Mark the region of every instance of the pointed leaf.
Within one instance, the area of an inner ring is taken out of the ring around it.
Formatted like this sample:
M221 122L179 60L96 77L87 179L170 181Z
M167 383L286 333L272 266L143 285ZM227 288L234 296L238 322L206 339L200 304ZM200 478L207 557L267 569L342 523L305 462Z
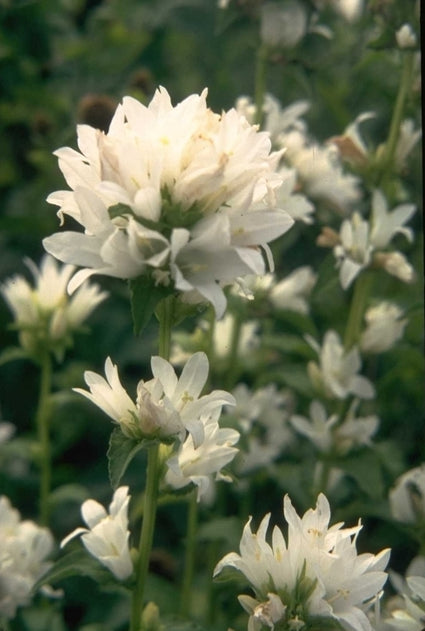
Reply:
M158 303L164 298L173 293L173 288L160 285L156 285L154 279L148 276L141 276L137 278L130 280L129 283L131 294L131 307L134 331L135 335L139 335L149 322L153 314Z
M129 464L138 451L153 443L151 441L145 440L139 441L126 437L122 432L120 428L115 428L112 432L110 438L109 447L107 452L109 477L112 488L115 489L119 486L121 479L125 472Z
M101 584L115 581L113 574L105 568L93 557L84 549L79 549L73 551L58 559L53 565L33 586L32 592L35 593L45 584L54 584L62 580L75 575L89 577Z

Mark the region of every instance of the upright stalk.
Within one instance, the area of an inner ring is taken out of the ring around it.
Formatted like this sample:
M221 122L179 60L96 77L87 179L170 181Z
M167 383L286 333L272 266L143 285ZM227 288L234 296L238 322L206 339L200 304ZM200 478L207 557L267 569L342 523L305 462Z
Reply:
M140 631L144 596L149 567L149 562L153 541L157 509L160 475L159 442L148 448L147 467L142 526L139 547L139 554L136 569L137 577L132 599L130 631ZM172 297L162 300L158 308L159 330L159 355L165 359L169 360L173 306Z
M49 499L51 484L51 456L50 433L50 400L52 369L52 364L49 352L45 351L40 359L40 388L38 404L36 415L36 424L39 447L39 461L40 473L39 496L39 520L41 525L47 526L49 519Z
M355 285L345 334L344 343L345 349L347 352L359 341L364 313L370 291L373 278L373 273L369 271L365 271L357 278Z
M187 618L190 612L192 588L195 562L196 542L196 537L198 518L198 512L197 491L194 489L189 500L188 508L187 527L186 539L185 560L183 581L182 586L180 613Z
M411 87L414 59L413 53L409 51L403 51L403 62L401 78L398 92L393 112L387 141L385 146L384 153L381 160L380 173L380 181L391 175L393 162L399 136L401 123L402 122L405 103Z

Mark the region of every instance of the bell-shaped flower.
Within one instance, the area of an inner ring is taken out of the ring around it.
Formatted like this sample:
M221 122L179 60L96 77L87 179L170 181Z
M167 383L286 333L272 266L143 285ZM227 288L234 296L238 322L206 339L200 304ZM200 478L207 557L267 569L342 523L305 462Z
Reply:
M352 528L343 528L342 522L329 527L330 507L325 495L320 494L315 509L309 509L301 518L296 512L288 496L284 497L284 515L288 525L287 542L277 525L273 529L271 545L265 540L271 514L264 516L256 533L251 532L251 517L245 527L240 544L240 554L230 552L217 565L214 571L215 577L226 568L232 568L245 576L255 593L255 599L244 595L238 599L250 615L250 630L261 629L260 623L271 628L280 621L282 628L313 628L313 620L325 629L326 621L336 620L346 631L373 631L365 612L378 597L388 575L384 572L389 556L389 550L384 550L376 555L365 553L357 555L356 538L361 528L360 524ZM298 618L299 612L303 612L303 621ZM324 621L320 624L318 618Z
M125 279L146 275L157 283L164 282L184 294L196 290L203 301L211 301L219 317L224 313L225 299L219 285L232 283L237 275L264 273L264 260L258 249L288 230L294 221L282 210L276 208L275 191L283 180L276 171L281 152L272 152L268 133L259 131L234 109L219 115L212 112L206 105L207 90L190 96L174 107L166 90L160 87L147 107L131 97L125 97L116 110L107 135L85 124L77 127L79 152L66 147L55 152L70 190L52 192L47 201L59 206L58 217L70 216L84 227L84 234L72 231L54 234L44 240L45 249L60 260L83 267L71 284L70 291L91 274L104 274Z
M207 380L209 369L208 359L205 353L199 352L191 356L185 365L179 378L171 364L159 356L151 357L152 380L139 382L137 389L137 399L134 403L121 384L117 368L108 357L105 363L106 380L95 372L87 371L84 376L90 391L77 388L73 389L90 400L112 418L120 427L124 434L137 440L145 438L156 438L160 440L168 440L174 438L184 440L187 430L191 433L196 445L203 441L204 427L200 416L211 414L225 405L233 405L234 399L229 393L219 390L200 396L202 390Z
M24 349L37 356L48 348L61 360L66 347L72 345L72 334L81 328L84 322L95 308L108 296L107 292L101 292L99 286L85 283L70 298L67 294L67 286L72 280L75 269L72 265L59 266L53 257L44 255L39 269L31 260L25 260L34 278L34 287L22 276L15 276L1 285L0 290L15 319L15 325L19 332L20 343Z
M354 395L361 399L370 399L374 397L375 393L372 383L366 378L358 374L361 367L361 361L358 349L354 347L346 351L336 331L328 331L324 337L322 347L309 337L307 339L319 355L319 364L311 361L308 365L308 371L313 384L331 398L345 399L348 395Z
M361 333L360 346L363 353L380 353L388 350L393 347L396 342L402 338L407 323L407 319L403 317L403 310L394 303L386 302L382 302L367 310L364 317L366 322L366 329Z
M270 299L273 305L277 308L293 311L306 315L309 311L308 299L318 277L310 266L303 266L296 269L273 287L270 292Z
M379 189L375 189L372 198L372 209L370 238L371 244L377 249L383 249L387 247L395 234L403 234L409 241L413 241L413 233L412 229L405 226L405 223L412 217L416 210L415 204L402 204L398 206L391 211L388 211L388 206L387 201L383 194Z
M51 564L47 559L53 550L54 540L49 530L38 526L30 520L21 521L19 512L11 506L9 499L1 495L0 503L0 619L14 619L18 607L25 606L31 602L33 588L38 579L50 568Z
M82 504L81 511L82 516L88 528L79 527L62 540L61 547L65 546L71 540L79 535L87 551L112 572L118 580L124 580L132 574L133 568L129 547L128 512L128 506L130 499L127 486L122 486L115 491L108 513L103 506L96 501L91 499L87 500Z
M339 275L342 288L347 289L362 270L370 265L372 258L373 247L370 241L369 227L369 223L365 220L357 213L353 213L352 218L344 220L341 227L340 234L340 243L334 247L334 254L338 262L340 271Z
M190 433L184 442L179 447L178 452L166 462L168 469L165 476L165 482L173 488L180 489L191 483L198 487L197 495L198 501L207 493L211 484L213 477L217 480L232 481L229 477L221 473L221 469L233 460L239 450L234 446L239 439L239 432L230 428L220 428L218 422L220 411L216 411L215 413L200 419L204 426L204 440L196 447Z

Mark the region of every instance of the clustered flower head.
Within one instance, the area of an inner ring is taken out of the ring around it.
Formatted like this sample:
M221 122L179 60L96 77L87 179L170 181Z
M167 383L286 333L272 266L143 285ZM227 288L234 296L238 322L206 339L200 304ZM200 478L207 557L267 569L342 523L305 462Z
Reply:
M22 521L19 512L11 506L9 499L1 495L0 500L0 618L10 619L14 618L18 607L28 605L31 600L33 588L36 582L49 568L51 564L47 559L53 550L54 543L52 535L48 529L40 527L32 521L26 520Z
M284 211L276 208L276 192L283 179L275 172L281 153L272 151L269 133L259 131L234 109L217 115L206 106L206 89L199 95L193 94L174 107L166 90L160 87L147 107L130 97L125 97L116 111L107 134L86 125L78 126L78 144L80 152L67 148L58 149L59 165L71 190L53 192L47 200L60 207L58 214L62 221L67 214L83 226L85 233L70 231L54 234L43 241L46 250L62 261L83 267L70 284L71 291L92 273L130 279L146 274L156 283L176 290L192 300L212 302L219 317L223 314L226 302L222 286L230 283L239 275L265 273L265 264L260 248L268 249L267 243L287 231L293 222Z
M309 109L309 103L305 101L298 101L285 108L271 95L266 95L263 106L264 126L269 132L275 146L284 149L282 158L281 173L286 181L288 177L288 168L296 177L297 186L301 186L303 192L314 200L323 200L333 207L341 211L348 211L361 197L359 178L345 171L342 164L340 152L335 144L322 145L309 136L306 122L300 117ZM295 185L288 191L289 181L276 192L280 203L285 202L284 208L294 219L312 224L311 214L314 208L311 203L299 192L295 193ZM236 106L249 120L253 121L257 110L251 100L245 97L238 100Z
M108 295L97 286L84 283L70 298L67 294L67 286L76 269L71 265L60 266L50 255L44 255L39 270L31 260L26 261L34 279L34 288L23 276L17 275L2 284L0 290L15 318L14 326L18 329L20 342L23 348L31 354L37 356L46 349L51 350L60 360L65 350L72 342L72 334L79 329L90 314Z
M257 470L268 466L279 457L292 441L293 435L288 425L289 411L293 404L292 395L288 392L282 392L273 384L251 391L245 383L239 383L233 391L236 402L236 407L230 410L231 417L235 418L242 435L240 446L240 455L236 463L236 470L238 475L245 475Z
M209 365L207 357L202 351L190 356L178 378L172 365L164 359L158 356L151 357L151 364L153 379L146 381L141 380L137 387L137 399L134 403L120 382L117 366L108 357L105 363L106 380L100 375L91 371L85 371L84 378L91 392L78 388L74 389L99 407L118 424L125 435L133 439L154 438L165 440L177 438L184 440L187 430L191 433L197 445L204 439L204 425L200 419L218 410L224 405L234 405L234 397L223 390L215 390L208 395L199 396L208 378Z
M226 555L215 568L214 575L218 576L226 567L236 570L244 575L254 592L255 597L244 595L239 596L240 603L250 615L248 631L260 631L265 628L278 628L286 631L314 628L314 619L320 629L328 620L328 627L332 629L332 621L337 621L346 631L372 631L366 612L376 600L387 578L385 570L389 557L389 550L384 550L376 555L367 553L357 554L356 541L361 525L350 528L342 528L343 522L329 527L330 509L327 498L320 493L315 509L310 509L300 518L287 495L284 499L284 516L288 524L287 541L277 525L273 528L271 545L266 539L271 514L264 516L256 533L251 531L251 517L245 526L240 544L240 554L233 552Z
M213 473L217 480L229 480L228 476L221 474L221 469L233 459L238 450L234 446L239 438L239 431L219 427L218 421L224 405L233 406L235 402L234 397L226 391L219 390L200 396L208 377L209 365L207 357L202 351L191 356L185 364L178 379L172 364L157 355L150 360L154 379L138 382L136 403L130 398L120 381L117 368L108 357L105 364L106 379L94 372L88 371L84 375L91 392L78 388L74 389L90 400L104 411L121 429L125 436L138 441L145 439L158 440L169 445L174 443L173 452L168 452L166 483L177 490L192 483L198 487L198 500L209 490Z
M132 574L133 566L130 554L129 541L130 533L128 529L128 506L130 499L127 486L122 486L115 491L108 513L102 505L93 499L86 500L81 507L81 515L89 528L79 527L69 534L61 543L62 548L75 537L80 535L85 547L90 554L99 560L99 562L110 570L118 580L124 580Z

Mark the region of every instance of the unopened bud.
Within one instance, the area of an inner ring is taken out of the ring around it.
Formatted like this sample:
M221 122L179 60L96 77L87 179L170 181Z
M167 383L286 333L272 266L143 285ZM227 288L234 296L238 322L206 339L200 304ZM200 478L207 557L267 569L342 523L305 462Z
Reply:
M414 270L401 252L394 251L396 252L379 252L374 255L373 262L375 267L382 268L388 273L396 277L400 280L406 283L412 283L415 279L415 274Z
M336 231L329 227L325 226L322 230L321 234L317 237L316 244L320 247L333 248L339 244L340 244L340 236Z

